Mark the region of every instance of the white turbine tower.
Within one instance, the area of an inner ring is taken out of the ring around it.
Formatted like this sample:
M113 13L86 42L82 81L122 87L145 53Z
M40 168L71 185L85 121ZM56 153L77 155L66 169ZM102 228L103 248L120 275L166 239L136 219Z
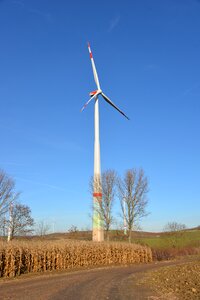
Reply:
M92 99L96 100L95 101L94 118L94 179L93 202L93 241L103 241L104 239L103 223L99 211L99 204L102 200L101 178L100 155L100 150L99 127L99 107L98 96L101 95L104 100L112 106L124 116L129 119L101 90L99 81L94 61L93 57L89 43L88 44L88 48L90 56L93 72L94 78L97 88L97 89L89 94L91 97L86 103L81 110L82 112Z

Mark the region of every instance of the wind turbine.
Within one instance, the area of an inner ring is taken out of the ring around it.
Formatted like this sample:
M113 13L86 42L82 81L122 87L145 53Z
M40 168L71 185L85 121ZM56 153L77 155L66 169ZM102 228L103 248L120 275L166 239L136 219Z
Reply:
M91 61L94 78L97 88L97 89L89 94L91 97L85 104L81 110L82 112L86 107L93 99L95 100L94 115L94 170L93 205L93 241L97 241L99 242L104 240L104 234L102 220L99 211L99 204L102 200L101 176L100 157L100 150L99 127L99 102L98 97L100 94L107 103L108 103L129 120L129 119L111 100L102 92L99 81L94 61L91 49L88 42L88 48Z

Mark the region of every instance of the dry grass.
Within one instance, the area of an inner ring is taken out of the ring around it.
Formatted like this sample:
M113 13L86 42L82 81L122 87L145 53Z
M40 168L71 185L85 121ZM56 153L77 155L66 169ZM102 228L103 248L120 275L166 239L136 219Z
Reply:
M57 242L49 242L43 241L37 242L32 241L28 242L18 241L14 241L10 243L2 242L0 244L0 277L14 277L26 273L42 272L56 270L62 270L80 267L86 267L126 264L143 263L152 262L152 253L150 248L144 246L122 243L101 243L74 241L68 241L64 240Z
M175 259L176 258L182 256L200 255L200 247L184 247L180 248L159 248L152 248L152 254L153 260L158 260L158 261Z

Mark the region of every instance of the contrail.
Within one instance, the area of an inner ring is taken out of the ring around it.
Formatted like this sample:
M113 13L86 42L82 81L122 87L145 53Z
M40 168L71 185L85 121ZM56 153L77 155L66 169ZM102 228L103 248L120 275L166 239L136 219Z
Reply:
M119 22L121 17L118 15L116 16L114 17L116 18L111 19L110 24L108 31L109 32L113 31L113 29L117 26Z

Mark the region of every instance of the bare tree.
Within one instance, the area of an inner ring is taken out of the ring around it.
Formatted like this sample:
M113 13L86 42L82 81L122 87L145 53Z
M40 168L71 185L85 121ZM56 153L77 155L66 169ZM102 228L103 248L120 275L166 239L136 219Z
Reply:
M4 216L0 218L0 235L4 237L6 236L7 230L7 224L5 216Z
M13 203L18 197L19 195L20 194L15 192L15 182L2 170L0 170L0 217L1 217L8 212L10 204Z
M10 238L11 239L13 239L14 236L19 235L24 235L32 233L33 229L34 221L32 217L31 216L31 210L27 205L23 205L18 203L15 204L10 206L10 213L9 220L7 220L8 226L8 230Z
M69 233L78 233L79 230L77 226L75 225L71 225L71 226L68 230Z
M148 186L148 181L144 174L144 172L142 169L136 170L138 169L131 169L126 171L124 178L118 180L118 187L120 202L121 204L122 216L126 223L128 231L129 242L131 242L131 235L133 229L137 228L139 222L141 218L147 216L146 207L148 202L147 198Z
M172 222L168 222L165 226L163 230L164 231L167 233L169 240L170 243L173 248L177 247L180 239L182 239L185 233L186 227L186 225L184 224L178 223L174 221Z
M165 224L164 231L169 232L178 232L182 231L186 229L186 225L184 224L178 223L174 221L175 222L168 222L166 226Z
M97 179L92 178L90 184L91 195L92 193L93 195L94 186L95 184L96 190L101 190L102 192L102 199L101 197L97 198L98 202L98 204L99 205L93 206L93 210L97 210L96 211L99 215L101 220L103 221L104 229L106 232L106 236L107 242L109 239L109 232L112 224L114 220L112 212L115 194L116 174L117 173L113 170L108 170L104 172L103 171L101 178L101 182Z
M37 235L41 236L41 237L46 235L49 231L50 229L50 225L48 224L43 220L39 221L36 225L36 227L35 231Z

